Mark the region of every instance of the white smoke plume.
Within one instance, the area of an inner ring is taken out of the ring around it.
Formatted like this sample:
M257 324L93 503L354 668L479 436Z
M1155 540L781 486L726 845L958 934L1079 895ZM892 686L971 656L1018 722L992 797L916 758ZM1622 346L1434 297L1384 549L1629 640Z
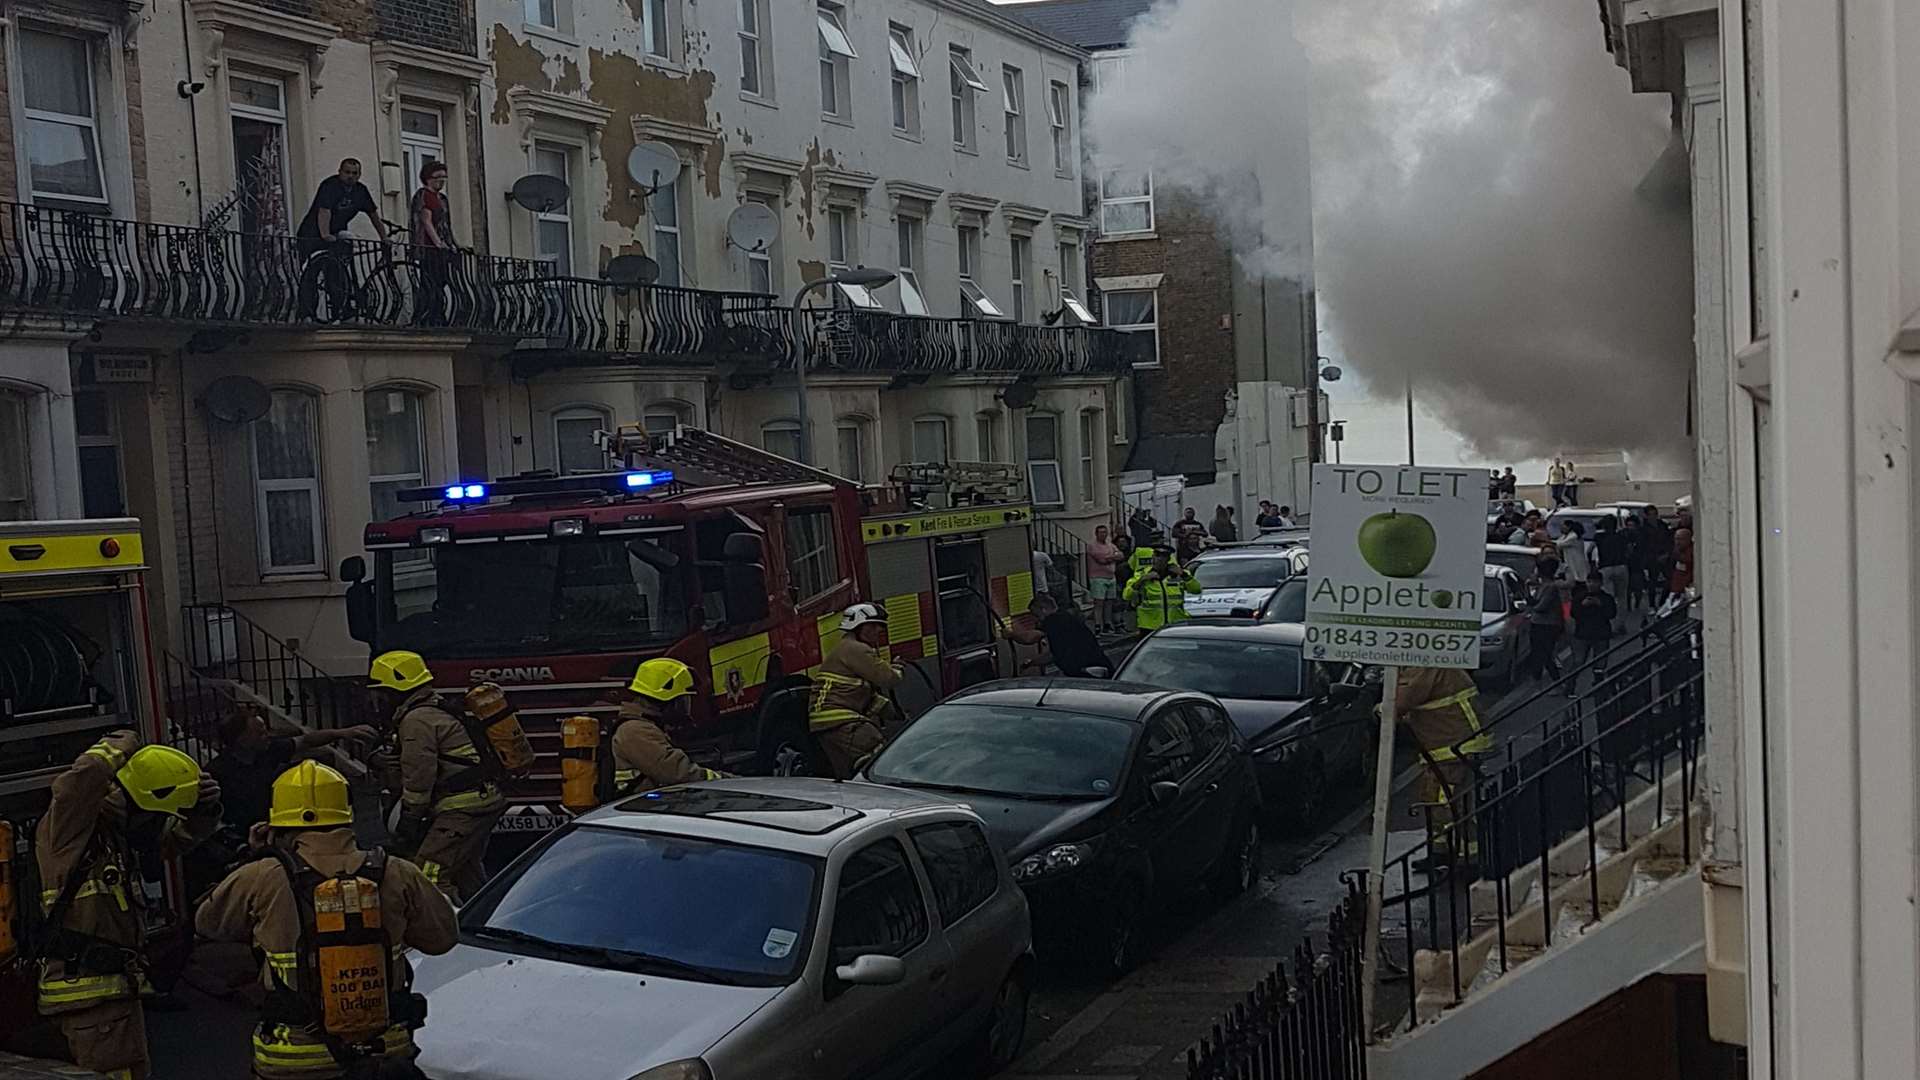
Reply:
M1410 373L1418 396L1491 461L1575 449L1628 449L1637 461L1684 462L1693 296L1684 163L1662 158L1673 140L1666 97L1634 94L1606 51L1593 4L1570 0L1162 0L1134 26L1124 81L1091 97L1088 130L1100 166L1150 162L1158 188L1196 191L1227 230L1248 270L1292 277L1310 258L1336 357L1390 395ZM1293 132L1303 95L1311 95L1313 240L1303 243L1299 203L1309 165Z

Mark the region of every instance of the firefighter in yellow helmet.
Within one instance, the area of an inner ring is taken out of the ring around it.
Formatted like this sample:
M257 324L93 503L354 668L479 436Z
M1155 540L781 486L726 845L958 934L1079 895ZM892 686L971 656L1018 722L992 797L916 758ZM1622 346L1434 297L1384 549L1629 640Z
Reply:
M612 729L613 793L615 798L676 784L723 778L723 773L697 765L673 743L667 729L686 723L690 700L695 691L692 672L684 662L662 657L645 660L638 668L623 699Z
M391 709L391 735L395 769L386 781L399 794L400 818L392 839L395 850L411 857L425 875L457 903L484 884L483 854L494 825L506 810L499 769L459 716L441 703L425 660L413 652L391 651L374 659L369 684Z
M449 901L413 863L356 845L347 782L336 770L305 760L284 772L274 783L269 821L255 825L248 836L253 859L229 874L199 907L195 928L207 939L250 943L263 957L264 1002L253 1037L253 1075L270 1080L325 1080L342 1077L419 1077L413 1033L424 1021L424 1004L410 993L411 975L404 948L438 956L457 943L456 915ZM344 965L368 971L355 991L341 997L339 983L320 976Z
M1399 671L1395 705L1397 718L1420 745L1424 767L1420 801L1441 807L1433 811L1428 865L1444 864L1451 856L1470 861L1478 849L1469 824L1462 824L1462 836L1454 837L1448 827L1457 817L1464 822L1471 810L1475 776L1472 757L1491 750L1491 739L1480 731L1479 717L1472 703L1478 691L1469 672L1454 668L1402 667Z
M900 685L902 670L886 661L887 627L884 615L875 604L858 602L846 609L838 627L843 634L814 677L809 712L809 727L834 778L848 779L861 760L878 748L883 740L882 726L891 716L893 705L883 692Z
M47 931L40 948L39 1012L57 1021L77 1065L122 1080L142 1080L150 1069L140 994L144 983L145 899L137 856L146 852L177 856L211 836L220 826L219 786L187 754L168 746L143 746L133 731L115 731L92 746L53 782L51 804L36 829L35 851Z

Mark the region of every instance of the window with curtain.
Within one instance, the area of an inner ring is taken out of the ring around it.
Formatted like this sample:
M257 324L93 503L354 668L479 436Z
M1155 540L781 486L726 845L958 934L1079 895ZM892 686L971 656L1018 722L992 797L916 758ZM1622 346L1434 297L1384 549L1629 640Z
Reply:
M32 195L39 197L106 203L95 86L94 43L85 38L23 28L17 30L22 76L18 84L22 100L23 131Z
M1031 499L1036 506L1057 508L1065 505L1059 451L1059 418L1053 414L1034 412L1029 415L1026 422L1026 453Z
M255 506L261 568L264 573L320 571L323 567L321 496L317 444L319 397L301 390L273 390L268 414L253 422L251 436L255 485Z
M763 449L795 461L800 460L800 429L797 421L782 420L763 424L761 432Z
M942 417L923 417L914 420L912 433L913 462L918 463L947 463L949 451L949 421Z
M600 410L586 407L563 409L554 416L555 459L558 473L564 474L602 472L608 469L606 455L594 440L594 432L609 429L611 424L606 414Z
M24 520L30 516L32 506L31 465L29 446L28 397L15 393L0 390L0 521Z

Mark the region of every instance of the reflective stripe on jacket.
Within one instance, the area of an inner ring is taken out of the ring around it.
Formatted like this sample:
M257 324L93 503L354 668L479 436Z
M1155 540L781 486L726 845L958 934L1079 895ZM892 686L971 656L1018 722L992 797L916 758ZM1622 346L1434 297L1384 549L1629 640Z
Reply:
M872 719L885 710L888 702L879 691L897 686L903 677L901 672L883 660L880 651L859 641L850 632L842 637L814 675L809 712L809 729L819 731L862 719Z
M1466 756L1492 750L1492 738L1481 731L1478 715L1471 702L1478 692L1468 672L1456 669L1408 667L1401 669L1396 703L1402 721L1413 730L1430 758L1438 763L1456 759L1455 743Z
M396 735L401 801L411 810L484 812L504 807L504 798L498 786L490 781L463 790L449 791L449 781L482 764L482 756L459 719L438 704L438 697L431 687L424 687L407 698L396 711Z
M1165 578L1152 577L1150 568L1135 575L1124 590L1124 597L1136 606L1136 624L1142 630L1157 629L1167 624L1186 620L1188 616L1184 609L1184 595L1201 593L1201 587L1189 574L1180 576L1176 585ZM1167 572L1174 573L1175 569L1170 565Z
M721 774L696 764L674 744L647 704L642 701L632 701L621 706L611 739L614 766L613 777L615 798L671 785L720 778Z

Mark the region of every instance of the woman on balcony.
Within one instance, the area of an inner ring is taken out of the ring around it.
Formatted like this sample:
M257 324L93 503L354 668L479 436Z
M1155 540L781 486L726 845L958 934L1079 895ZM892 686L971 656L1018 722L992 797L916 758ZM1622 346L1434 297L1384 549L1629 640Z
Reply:
M421 270L420 301L416 309L416 322L428 326L444 326L448 324L446 292L450 285L451 269L458 247L453 236L449 203L445 194L449 172L444 162L429 160L423 166L419 177L421 185L414 194L410 204L412 233Z

